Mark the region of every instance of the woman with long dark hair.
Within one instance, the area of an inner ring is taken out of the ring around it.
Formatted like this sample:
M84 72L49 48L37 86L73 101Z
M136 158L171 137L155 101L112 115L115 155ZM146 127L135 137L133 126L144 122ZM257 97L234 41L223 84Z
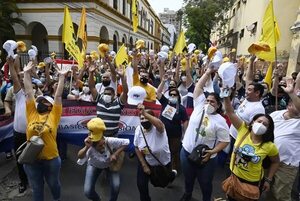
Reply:
M241 182L260 187L260 191L267 191L270 189L270 185L274 175L279 165L279 157L278 150L274 143L274 123L272 119L269 115L265 114L259 114L255 115L249 125L249 126L238 117L235 113L230 101L229 97L224 98L226 114L227 114L233 126L237 129L238 133L230 163L230 167L232 174L238 178ZM268 156L271 162L268 174L264 176L263 160ZM237 200L232 197L228 195L229 200L232 201Z
M161 104L161 108L160 117L161 120L164 124L166 129L170 151L171 153L172 169L178 171L179 169L180 162L179 158L181 146L182 132L186 130L188 123L188 116L185 107L181 103L180 93L177 88L170 88L168 91L168 98L162 93L167 77L165 76L162 80L157 90L157 98ZM183 124L183 129L181 128Z

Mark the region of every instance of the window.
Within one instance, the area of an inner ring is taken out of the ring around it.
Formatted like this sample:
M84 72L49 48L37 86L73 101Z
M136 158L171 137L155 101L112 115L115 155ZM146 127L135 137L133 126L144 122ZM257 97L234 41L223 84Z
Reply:
M126 11L127 1L125 0L123 0L123 7L122 11L123 15L127 16L126 15Z
M113 0L113 8L117 10L118 8L118 0Z
M240 40L244 35L244 29L242 29L240 33Z
M257 22L255 22L254 25L254 27L251 33L254 34L256 34L257 30Z
M235 16L236 10L234 7L232 16Z
M241 8L240 7L241 2L239 1L237 4L237 9Z
M132 0L130 3L130 11L129 16L130 14L130 18L132 21Z

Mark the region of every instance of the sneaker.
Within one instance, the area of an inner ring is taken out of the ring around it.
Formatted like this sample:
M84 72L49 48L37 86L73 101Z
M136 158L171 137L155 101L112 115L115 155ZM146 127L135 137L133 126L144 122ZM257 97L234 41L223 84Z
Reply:
M171 172L170 178L170 182L168 183L172 183L175 179L177 175L177 172L174 168Z
M178 174L176 169L172 169L172 171L175 175L176 178L177 175Z
M181 197L180 201L190 201L192 197L192 196L193 195L189 194L183 193L185 194Z
M7 152L9 153L6 153L6 160L10 160L14 157L13 156L11 152Z

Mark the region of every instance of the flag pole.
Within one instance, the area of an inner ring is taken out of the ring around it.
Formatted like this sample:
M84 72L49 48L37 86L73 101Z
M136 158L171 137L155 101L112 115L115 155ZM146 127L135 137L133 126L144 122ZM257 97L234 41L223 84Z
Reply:
M273 0L271 0L272 2L272 12L273 28L274 40L275 48L274 46L275 58L275 70L277 67L277 62L278 64L277 59L278 59L277 56L277 43L276 45L277 40L275 31L277 30L275 30L276 26L276 22L275 20ZM278 85L275 89L275 110L278 110Z

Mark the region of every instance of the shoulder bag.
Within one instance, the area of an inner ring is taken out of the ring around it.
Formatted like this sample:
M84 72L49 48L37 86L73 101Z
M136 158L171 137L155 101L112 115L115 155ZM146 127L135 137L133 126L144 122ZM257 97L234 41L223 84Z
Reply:
M118 154L120 155L118 155L116 160L111 162L109 168L111 171L116 172L120 170L122 166L124 161L125 153L124 151L123 151ZM106 145L111 155L114 154L113 150L112 150L107 141L106 140Z
M17 156L19 156L18 159L18 163L23 164L31 164L35 162L38 156L42 150L44 146L44 142L41 137L42 134L40 133L43 131L49 115L48 114L45 121L42 125L42 127L38 135L36 137L35 135L30 138L29 141L24 142L17 150L16 153Z
M189 161L190 161L200 167L204 165L203 161L202 163L203 155L205 155L205 151L211 149L205 144L200 144L196 146L188 156ZM199 131L201 127L203 121L205 110L203 109L201 118L197 129L196 129L195 144L197 143L199 136Z
M235 166L233 162L232 172L230 176L225 180L222 183L222 188L225 193L237 201L254 201L259 199L260 195L259 184L258 186L243 182L241 182L237 176L233 174L234 165ZM248 135L249 131L243 136L236 148L237 149L239 148L241 144ZM235 151L233 152L234 156L234 162L236 159L236 153Z
M153 166L149 166L151 172L150 175L150 180L151 184L155 187L159 187L164 188L175 178L172 178L171 169L162 164L160 161L152 152L145 137L145 135L142 129L142 127L140 127L141 131L147 147L149 151L149 153L153 156L156 161L158 161L159 165Z

